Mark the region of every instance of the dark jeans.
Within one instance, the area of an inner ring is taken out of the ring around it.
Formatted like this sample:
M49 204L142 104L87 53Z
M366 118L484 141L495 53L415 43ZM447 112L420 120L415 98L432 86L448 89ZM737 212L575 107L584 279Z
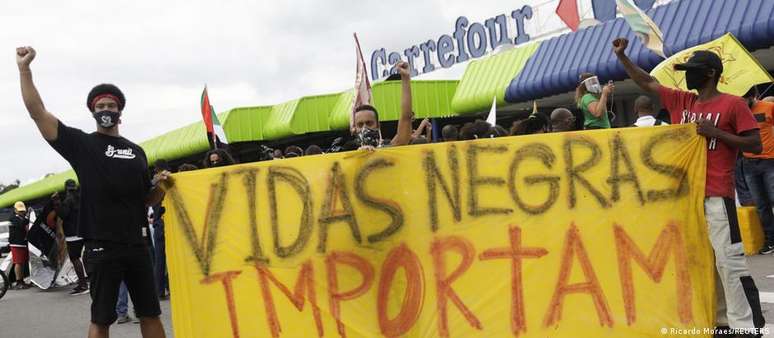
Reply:
M751 195L750 190L746 182L745 173L745 161L743 156L740 153L736 160L735 173L735 186L739 203L742 206L751 206L755 205Z
M757 210L766 238L766 244L774 244L774 215L772 212L772 205L774 201L774 159L756 159L744 158L744 170L745 180L748 186L754 202L755 202Z
M155 270L159 296L164 295L165 291L169 286L166 263L165 244L164 227L163 223L157 222L154 226L153 238L155 246Z

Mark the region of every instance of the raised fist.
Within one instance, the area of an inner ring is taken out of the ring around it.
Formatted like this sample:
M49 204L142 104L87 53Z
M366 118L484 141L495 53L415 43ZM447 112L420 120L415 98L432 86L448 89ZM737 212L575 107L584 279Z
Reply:
M409 78L411 73L410 70L409 65L408 63L404 61L400 61L396 66L397 69L402 78Z
M624 55L629 42L628 39L624 38L617 38L612 42L614 51L615 54L620 55Z
M32 47L26 46L28 47L20 47L16 49L16 58L17 64L20 69L28 68L30 64L35 57L36 53Z

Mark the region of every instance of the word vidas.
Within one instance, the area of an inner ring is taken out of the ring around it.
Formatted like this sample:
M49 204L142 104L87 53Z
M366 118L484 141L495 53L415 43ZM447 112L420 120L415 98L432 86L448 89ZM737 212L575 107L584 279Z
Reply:
M531 6L526 5L521 8L513 11L510 16L515 21L516 35L512 42L508 30L507 17L503 14L486 20L483 24L476 22L471 24L465 16L458 17L455 23L455 31L451 36L447 34L442 35L436 40L428 40L417 45L410 46L402 52L410 66L411 75L416 77L419 73L415 66L415 61L421 54L424 61L423 74L436 70L435 58L442 68L448 68L457 63L461 63L473 58L479 58L485 55L488 46L493 50L498 46L510 43L518 45L530 41L530 36L525 31L524 21L533 17L533 10ZM393 51L388 54L384 47L371 52L371 79L376 80L397 72L395 65L402 60L402 54Z

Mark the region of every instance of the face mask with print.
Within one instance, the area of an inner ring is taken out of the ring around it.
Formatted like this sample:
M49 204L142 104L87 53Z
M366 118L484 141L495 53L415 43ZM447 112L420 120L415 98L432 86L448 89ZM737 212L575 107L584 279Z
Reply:
M109 111L105 110L105 111L94 112L93 116L96 121L98 125L104 128L110 128L116 125L120 116L120 112Z
M372 129L364 126L358 134L358 142L360 146L368 146L377 147L381 146L381 134L379 129Z
M597 76L593 76L583 81L584 84L588 92L595 94L600 94L602 91L602 89Z

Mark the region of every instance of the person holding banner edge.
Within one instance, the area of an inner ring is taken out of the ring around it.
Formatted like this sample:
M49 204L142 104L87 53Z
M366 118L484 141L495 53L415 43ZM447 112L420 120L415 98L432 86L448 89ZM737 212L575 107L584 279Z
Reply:
M360 149L372 150L382 145L382 138L378 116L378 112L375 107L368 105L362 105L355 108L354 121L351 133L360 140L359 145ZM390 143L391 146L399 146L409 144L412 134L412 120L413 116L412 103L410 71L409 64L403 61L397 64L396 68L400 76L402 85L401 104L401 115L398 121L397 132L395 136Z
M759 100L759 93L756 86L752 87L744 97L757 121L759 126L763 149L760 154L744 153L741 158L742 179L748 188L748 192L756 207L759 218L764 231L765 241L763 248L758 252L762 254L769 254L774 253L774 214L772 208L774 201L774 134L772 128L774 128L774 103Z
M170 172L166 171L157 174L151 179L146 156L142 148L120 136L118 127L125 102L124 94L114 85L102 84L93 88L87 98L87 106L97 124L97 131L90 134L65 125L46 109L33 81L30 66L36 55L35 49L29 47L16 48L16 60L19 71L22 96L26 109L45 140L68 161L75 171L81 185L80 213L78 221L78 236L85 240L86 254L86 268L89 278L91 299L91 322L88 333L90 338L109 337L109 327L116 319L115 307L120 283L125 282L137 307L136 312L141 318L141 331L144 338L166 337L160 317L160 310L150 253L145 240L151 234L142 232L142 226L146 221L146 211L148 206L160 203L164 196L164 191L157 183L168 180Z
M719 92L717 86L723 67L721 59L711 51L697 51L686 63L675 65L675 71L686 71L686 82L688 89L695 89L699 94L665 87L629 59L625 52L629 41L620 37L612 42L614 52L630 78L642 89L652 94L658 94L664 107L670 112L672 123L695 123L699 134L708 139L706 188L704 206L710 240L715 254L718 299L716 325L742 331L734 331L737 337L749 337L760 336L756 330L764 327L765 322L761 309L758 290L749 272L744 255L736 213L733 174L737 151L760 153L762 148L758 126L747 104L739 97Z

